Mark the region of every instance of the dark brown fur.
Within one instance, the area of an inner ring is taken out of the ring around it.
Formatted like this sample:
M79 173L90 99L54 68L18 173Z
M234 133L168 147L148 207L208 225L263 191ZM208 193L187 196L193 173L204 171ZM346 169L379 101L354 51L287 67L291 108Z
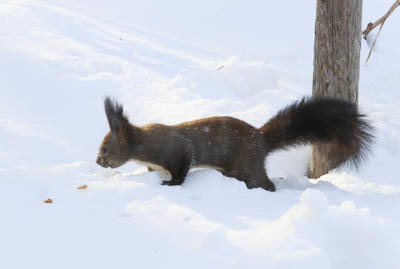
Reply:
M111 131L105 137L100 147L97 163L104 167L116 168L131 160L135 160L152 164L167 170L171 176L171 180L161 182L165 185L179 185L183 183L190 168L203 166L215 168L226 176L235 178L244 182L248 188L260 187L270 191L275 191L275 186L269 179L265 170L264 163L266 156L272 151L292 146L314 142L325 142L338 143L344 147L345 156L341 156L341 163L349 158L356 162L364 156L364 151L373 139L369 132L371 128L352 104L334 99L305 99L288 107L259 129L252 126L243 121L230 117L211 117L170 126L159 124L152 124L141 127L133 126L124 114L121 105L106 97L105 108ZM348 111L336 113L344 109ZM330 110L323 115L326 109Z

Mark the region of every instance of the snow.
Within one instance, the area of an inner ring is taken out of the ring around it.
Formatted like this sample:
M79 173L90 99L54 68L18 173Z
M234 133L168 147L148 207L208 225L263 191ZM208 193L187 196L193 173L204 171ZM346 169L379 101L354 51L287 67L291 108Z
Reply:
M400 244L400 185L397 168L400 157L400 109L397 103L399 97L400 53L397 48L400 38L397 28L400 18L396 10L386 22L369 62L365 63L372 37L362 43L360 85L360 109L367 114L376 129L376 140L371 158L357 171L347 167L339 168L316 180L305 177L309 155L307 147L272 154L266 161L269 174L278 188L273 194L260 189L248 190L242 182L225 177L216 170L204 169L191 172L182 186L160 186L164 174L149 171L143 166L131 162L118 169L105 169L95 164L98 147L108 128L102 102L107 94L123 103L131 121L139 125L154 122L169 124L210 116L223 115L237 117L259 127L280 109L311 92L315 3L286 2L268 1L122 1L3 0L0 4L0 168L0 268L315 268L396 268ZM363 3L363 26L383 15L394 1L373 1ZM77 190L80 185L87 185L87 189ZM51 197L53 204L42 203Z

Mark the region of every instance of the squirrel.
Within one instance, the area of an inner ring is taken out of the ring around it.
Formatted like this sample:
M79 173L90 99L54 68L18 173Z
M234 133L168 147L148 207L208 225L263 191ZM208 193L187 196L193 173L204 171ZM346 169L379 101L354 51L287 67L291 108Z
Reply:
M359 113L356 105L340 99L320 97L312 98L306 97L288 106L280 111L260 128L256 128L241 120L231 117L210 117L174 125L151 124L140 127L130 123L127 116L123 112L123 105L107 96L104 101L105 111L110 129L101 143L96 163L103 167L117 168L131 160L147 164L149 171L155 169L163 169L170 173L171 179L162 181L162 185L181 185L184 181L190 168L205 167L216 169L226 176L234 178L244 182L249 189L260 187L269 191L276 191L275 185L269 179L264 165L267 155L275 151L313 143L326 143L335 144L339 150L335 156L336 167L347 162L357 167L367 156L374 137L372 133L373 128L364 115Z

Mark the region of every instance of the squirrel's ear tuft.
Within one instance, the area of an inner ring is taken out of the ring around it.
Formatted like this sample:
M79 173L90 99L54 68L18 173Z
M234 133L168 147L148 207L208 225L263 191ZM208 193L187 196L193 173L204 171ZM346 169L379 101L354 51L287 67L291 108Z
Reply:
M123 111L123 106L118 103L117 101L113 101L110 97L106 97L104 101L105 108L105 112L109 123L110 128L112 132L117 132L123 125L128 123L128 119L124 116Z

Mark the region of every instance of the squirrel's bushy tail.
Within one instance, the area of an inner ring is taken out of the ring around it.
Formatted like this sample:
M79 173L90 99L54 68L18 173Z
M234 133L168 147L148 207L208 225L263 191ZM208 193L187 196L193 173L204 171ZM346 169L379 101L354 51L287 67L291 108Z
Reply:
M319 98L304 98L300 101L296 102L280 111L269 121L260 128L264 135L270 151L274 151L299 145L303 145L313 143L328 143L335 144L335 155L336 165L347 162L357 167L366 157L369 151L374 138L372 134L373 128L365 118L365 115L359 113L355 104L339 99L317 97Z

